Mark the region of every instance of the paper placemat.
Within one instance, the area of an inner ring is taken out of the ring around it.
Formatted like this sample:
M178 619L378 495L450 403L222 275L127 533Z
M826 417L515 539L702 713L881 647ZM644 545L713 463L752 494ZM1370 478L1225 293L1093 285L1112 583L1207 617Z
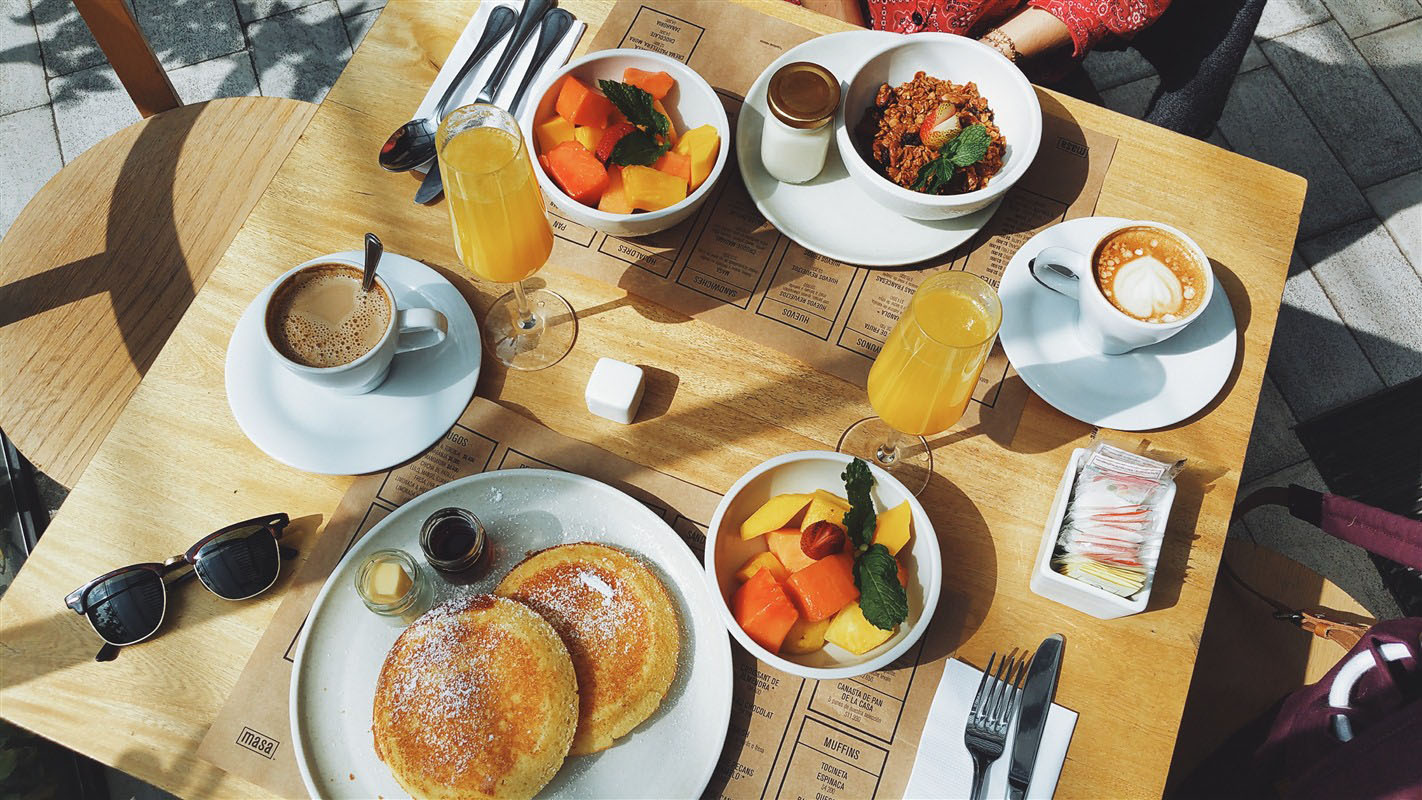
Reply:
M305 794L291 746L289 691L296 641L325 579L356 540L397 507L424 492L458 478L490 470L517 468L565 469L606 482L638 498L666 520L700 558L707 525L721 494L661 473L547 429L478 396L443 440L420 458L390 472L358 478L318 538L302 545L309 555L289 584L286 596L197 752L201 757L283 797ZM948 630L931 626L920 643L886 669L856 678L816 682L770 669L733 644L734 688L731 719L725 749L706 796L750 800L781 797L844 800L902 796L921 746L936 759L947 758L952 748L962 749L961 714L944 702L939 680L949 660L924 653L945 653ZM925 730L932 709L935 721Z
M634 239L615 238L574 222L548 206L556 238L550 265L594 277L788 354L861 387L872 362L920 282L943 269L969 270L996 286L1011 257L1032 235L1060 221L1093 215L1117 142L1111 135L1080 127L1072 120L1047 113L1038 155L1028 173L1015 185L986 227L961 247L913 271L870 270L821 256L789 240L764 219L747 193L732 155L717 187L693 217L664 232ZM786 51L817 36L815 32L731 2L620 1L591 41L590 51L621 47L651 50L685 62L716 88L734 127L745 93L764 69ZM1011 439L1030 391L1014 373L999 344L991 353L960 427L976 427L1000 441Z

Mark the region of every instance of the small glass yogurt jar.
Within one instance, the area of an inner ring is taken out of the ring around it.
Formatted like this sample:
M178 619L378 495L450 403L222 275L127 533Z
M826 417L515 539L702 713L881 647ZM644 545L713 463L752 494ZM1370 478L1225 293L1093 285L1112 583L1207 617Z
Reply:
M806 182L816 177L823 168L833 133L832 122L840 101L840 88L838 80L822 66L804 61L785 64L774 73L767 88L767 103L770 113L763 123L760 154L763 166L767 172L781 182L796 184Z
M396 549L384 549L373 552L361 565L355 577L355 588L367 608L393 624L409 625L432 607L434 591L431 581L415 560L403 551ZM394 573L397 569L405 576L402 580Z

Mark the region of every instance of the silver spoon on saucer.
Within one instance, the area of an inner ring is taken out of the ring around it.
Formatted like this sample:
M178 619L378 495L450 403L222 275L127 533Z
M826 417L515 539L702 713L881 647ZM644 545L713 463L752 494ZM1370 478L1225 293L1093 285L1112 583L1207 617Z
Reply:
M374 287L377 267L383 252L383 246L380 240L374 233L368 232L365 236L365 254L362 287L363 291L370 292Z

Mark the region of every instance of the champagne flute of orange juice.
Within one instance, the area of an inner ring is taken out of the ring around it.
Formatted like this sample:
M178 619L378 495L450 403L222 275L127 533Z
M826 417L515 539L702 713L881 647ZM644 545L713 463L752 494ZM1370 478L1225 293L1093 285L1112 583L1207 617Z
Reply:
M932 469L932 456L924 436L944 431L958 422L971 398L1001 323L1001 304L992 286L978 276L962 271L945 271L928 278L919 287L887 339L869 372L867 389L870 402L878 416L856 422L842 436L837 450L874 462L891 473L916 494L925 487Z
M485 344L502 364L521 370L537 370L553 365L571 350L578 322L569 303L559 295L544 288L526 288L524 282L544 265L552 251L553 235L525 142L517 122L505 111L492 105L476 104L459 107L447 115L437 132L438 163L451 216L456 251L463 264L480 280L513 284L513 290L494 301L481 327Z

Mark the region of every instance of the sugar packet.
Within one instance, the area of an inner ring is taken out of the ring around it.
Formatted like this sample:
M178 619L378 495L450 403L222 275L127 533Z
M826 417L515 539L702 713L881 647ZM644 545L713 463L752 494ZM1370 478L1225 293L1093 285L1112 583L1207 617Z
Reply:
M1089 446L1076 476L1051 565L1060 573L1123 597L1130 597L1142 589L1157 565L1165 524L1161 502L1176 474L1184 467L1185 459L1164 461L1109 444L1097 436Z

